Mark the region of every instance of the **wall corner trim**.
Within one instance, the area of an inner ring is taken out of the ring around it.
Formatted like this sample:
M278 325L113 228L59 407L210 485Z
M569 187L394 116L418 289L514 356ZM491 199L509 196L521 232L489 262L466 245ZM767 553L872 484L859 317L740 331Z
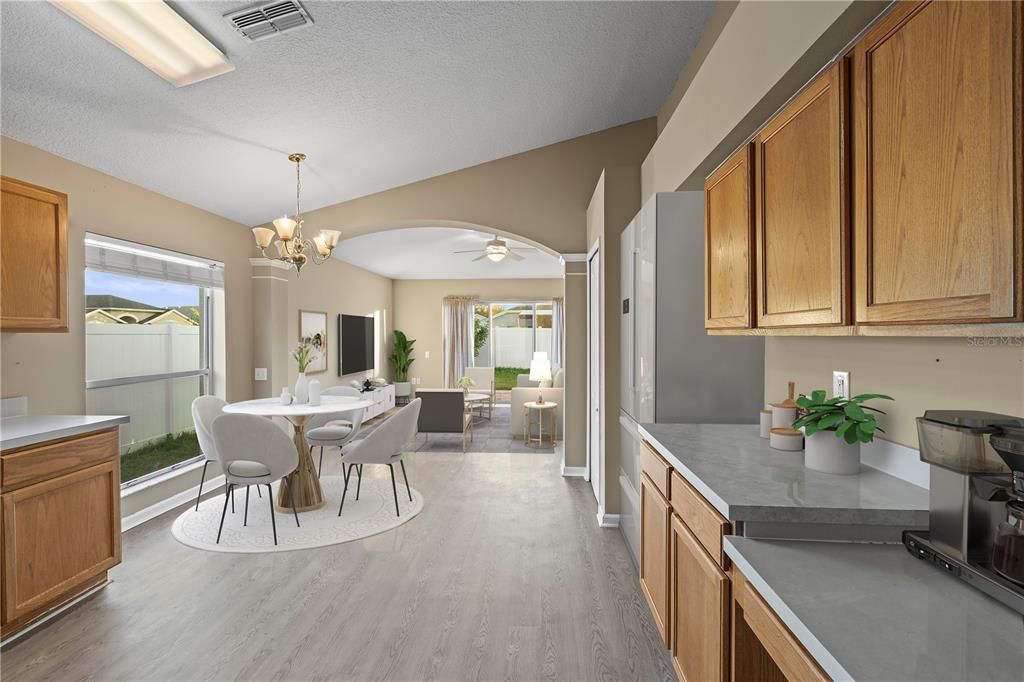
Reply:
M249 261L252 267L269 267L284 270L290 270L292 266L282 261L277 260L264 257L250 257Z
M573 262L587 262L587 254L583 253L564 253L559 255L562 263Z
M603 505L599 505L596 517L600 528L618 528L620 525L620 514L610 514L605 512Z
M561 472L563 477L586 477L587 467L574 467L566 466L563 464Z

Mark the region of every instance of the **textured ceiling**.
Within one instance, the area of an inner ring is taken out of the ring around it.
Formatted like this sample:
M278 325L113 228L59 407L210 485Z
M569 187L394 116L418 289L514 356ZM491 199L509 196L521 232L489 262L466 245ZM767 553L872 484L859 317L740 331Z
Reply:
M335 257L391 279L482 279L505 278L562 278L561 263L557 257L523 243L505 238L510 246L529 250L517 252L525 258L521 261L505 259L497 263L484 259L473 263L477 253L453 254L454 251L476 250L482 252L488 240L493 239L495 235L463 229L432 227L395 229L364 235L342 241L335 253Z
M451 3L303 2L316 22L312 27L253 44L244 40L221 15L248 5L236 2L178 2L170 3L228 55L237 70L178 90L46 2L0 2L0 126L2 134L251 226L292 210L294 171L284 156L293 150L307 153L303 208L317 208L654 115L666 97L713 8L713 2L457 2Z

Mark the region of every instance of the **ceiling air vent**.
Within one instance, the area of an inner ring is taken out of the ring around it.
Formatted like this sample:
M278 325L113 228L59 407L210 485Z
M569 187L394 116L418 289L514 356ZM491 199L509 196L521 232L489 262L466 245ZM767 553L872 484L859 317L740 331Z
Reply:
M285 0L251 7L224 15L242 35L252 41L258 41L312 24L313 20L307 11L295 0Z

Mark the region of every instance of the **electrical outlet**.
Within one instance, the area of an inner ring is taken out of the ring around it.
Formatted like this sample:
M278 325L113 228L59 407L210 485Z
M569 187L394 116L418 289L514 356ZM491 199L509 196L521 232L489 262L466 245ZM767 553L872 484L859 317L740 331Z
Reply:
M430 359L430 351L425 351L425 359Z
M850 391L850 373L847 371L833 371L833 396L838 397L849 398L851 394Z
M259 368L255 368L255 381L266 381L268 378L268 372L267 368L261 368L257 367Z

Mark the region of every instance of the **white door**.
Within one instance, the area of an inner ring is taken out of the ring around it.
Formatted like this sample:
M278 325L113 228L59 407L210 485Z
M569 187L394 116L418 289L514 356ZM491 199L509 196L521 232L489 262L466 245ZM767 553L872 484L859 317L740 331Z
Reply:
M587 438L588 474L597 501L601 505L602 438L600 412L601 380L601 306L600 283L600 253L596 249L588 261L588 333L588 434Z

